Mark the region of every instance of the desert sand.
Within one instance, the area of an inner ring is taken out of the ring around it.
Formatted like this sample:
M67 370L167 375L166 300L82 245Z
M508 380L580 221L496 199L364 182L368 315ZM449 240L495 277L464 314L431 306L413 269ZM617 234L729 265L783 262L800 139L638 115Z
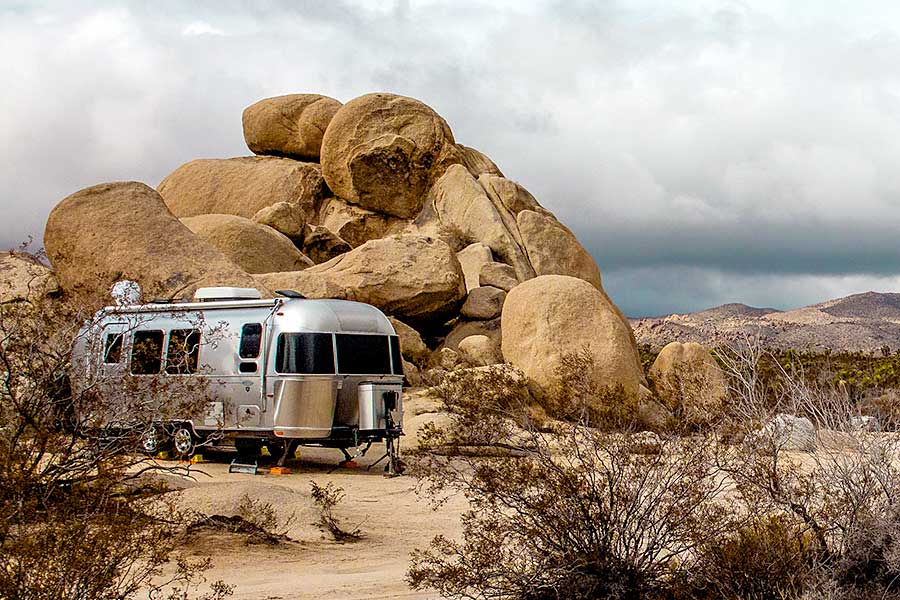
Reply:
M366 468L380 456L379 448L373 447L368 456L357 460L359 467L354 469L342 468L329 473L341 456L337 450L301 448L301 459L287 461L293 473L286 475L271 475L263 465L257 475L228 473L229 454L214 456L216 461L191 467L192 478L169 478L173 487L182 488L182 505L210 514L230 514L243 494L273 505L282 520L293 512L296 518L286 534L294 541L274 545L248 544L245 536L215 531L190 536L186 550L190 557L211 557L214 567L205 574L209 582L219 579L236 586L233 599L356 598L436 598L436 593L411 591L404 580L413 548L424 548L436 534L459 537L459 516L466 504L464 498L456 497L435 512L426 498L416 495L416 478L406 475L386 479L379 465L367 472ZM338 543L316 526L317 512L310 496L310 480L323 487L330 482L344 490L347 495L334 512L342 524L351 529L357 524L363 535L362 539L352 543Z

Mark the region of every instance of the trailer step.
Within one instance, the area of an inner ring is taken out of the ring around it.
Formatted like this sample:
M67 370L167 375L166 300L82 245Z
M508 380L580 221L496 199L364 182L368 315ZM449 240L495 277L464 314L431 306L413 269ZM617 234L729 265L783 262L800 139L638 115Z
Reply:
M252 463L248 462L244 459L237 458L232 460L229 467L229 473L241 473L254 475L257 474L258 468L258 461L253 461Z

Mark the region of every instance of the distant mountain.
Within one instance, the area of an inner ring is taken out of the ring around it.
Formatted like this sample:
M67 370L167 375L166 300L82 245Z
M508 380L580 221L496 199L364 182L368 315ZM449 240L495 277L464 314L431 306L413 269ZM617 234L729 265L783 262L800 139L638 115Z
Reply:
M657 318L630 320L637 340L657 349L672 341L695 341L708 346L738 341L744 338L758 335L767 346L774 348L853 350L876 350L886 345L893 349L900 349L900 293L886 293L866 292L788 311L780 311L769 308L757 308L735 303L683 315L675 314Z

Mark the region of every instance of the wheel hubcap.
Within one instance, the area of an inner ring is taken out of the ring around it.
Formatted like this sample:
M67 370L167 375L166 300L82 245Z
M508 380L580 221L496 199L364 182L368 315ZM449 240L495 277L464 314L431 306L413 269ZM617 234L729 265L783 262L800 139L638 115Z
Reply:
M174 447L179 454L185 455L190 453L193 448L193 443L192 436L189 430L183 428L176 431L173 437Z
M142 434L140 442L141 447L147 454L155 454L159 447L159 434L155 429L151 429Z

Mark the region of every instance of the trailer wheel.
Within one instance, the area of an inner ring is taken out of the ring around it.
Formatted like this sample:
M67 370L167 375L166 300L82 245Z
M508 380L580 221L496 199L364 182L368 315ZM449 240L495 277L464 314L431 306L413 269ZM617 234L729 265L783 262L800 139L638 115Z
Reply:
M158 427L152 427L143 432L139 441L139 447L140 451L149 456L155 456L164 449L166 438L164 433Z
M193 454L195 447L195 442L193 434L188 428L181 427L175 431L172 437L174 448L177 454L183 457L188 457Z

